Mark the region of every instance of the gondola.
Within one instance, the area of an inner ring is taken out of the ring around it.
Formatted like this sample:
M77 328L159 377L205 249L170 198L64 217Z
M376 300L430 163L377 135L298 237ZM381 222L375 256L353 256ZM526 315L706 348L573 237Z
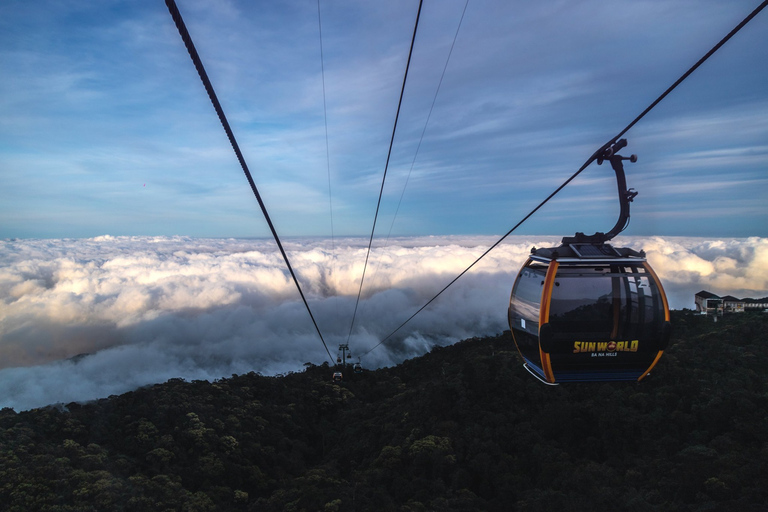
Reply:
M627 226L629 219L629 204L638 193L626 188L623 160L637 161L635 154L626 158L617 154L627 143L622 139L604 150L597 158L599 164L608 159L616 174L621 210L617 223L608 233L582 234L563 238L559 247L532 249L530 256L519 272L512 290L508 312L508 319L513 338L526 369L533 375L547 384L557 384L562 382L642 380L647 377L659 360L669 341L671 328L668 304L661 282L647 261L644 252L615 247L607 243Z

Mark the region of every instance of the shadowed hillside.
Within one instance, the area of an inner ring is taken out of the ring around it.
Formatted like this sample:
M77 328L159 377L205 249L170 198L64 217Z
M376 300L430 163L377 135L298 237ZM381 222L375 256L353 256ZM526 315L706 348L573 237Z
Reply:
M341 386L332 384L329 366L312 366L303 372L273 378L250 373L215 382L175 380L93 403L15 413L11 408L0 411L0 509L18 511L189 510L297 511L546 510L722 510L761 511L768 501L764 478L768 471L768 346L768 314L740 314L713 321L685 311L673 313L673 341L652 376L642 383L571 384L552 387L541 385L524 371L508 332L495 338L469 339L390 368L354 375Z

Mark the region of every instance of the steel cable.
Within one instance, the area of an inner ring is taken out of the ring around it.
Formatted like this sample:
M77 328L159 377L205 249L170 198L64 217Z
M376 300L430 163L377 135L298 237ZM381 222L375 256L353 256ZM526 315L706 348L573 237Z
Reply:
M420 0L407 61L394 123L382 180L376 209L363 269L358 293L354 309L347 342L351 336L359 304L364 282L365 274L369 258L377 220L384 188L389 163L391 155L400 112L407 80L408 73L416 37L423 0Z
M267 223L275 240L310 317L324 347L332 363L333 359L303 292L263 201L252 177L248 167L218 99L201 60L174 0L166 0L166 4L209 97L229 140L253 193L257 200Z

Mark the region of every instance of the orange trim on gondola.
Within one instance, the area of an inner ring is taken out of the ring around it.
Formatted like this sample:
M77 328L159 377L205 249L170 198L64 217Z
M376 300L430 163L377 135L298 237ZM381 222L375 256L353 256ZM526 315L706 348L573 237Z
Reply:
M670 321L670 315L668 303L666 295L660 280L655 272L647 262L643 262L643 266L647 272L651 275L660 293L662 299L664 310L665 317L665 321Z
M539 331L543 326L549 322L549 317L551 297L555 279L559 263L556 261L552 261L548 268L543 287L540 306L539 323ZM539 347L542 367L546 380L551 383L555 383L555 378L552 369L549 353L543 351L540 344Z
M658 352L658 353L654 360L650 366L637 380L640 381L647 376L658 362L660 359L664 351L662 350Z
M544 371L545 378L548 383L555 383L555 378L551 366L551 362L549 353L545 352L540 348L540 355L542 367L543 373Z
M557 261L552 261L549 265L543 286L540 306L539 323L539 327L549 322L549 316L551 296L555 278L559 264Z

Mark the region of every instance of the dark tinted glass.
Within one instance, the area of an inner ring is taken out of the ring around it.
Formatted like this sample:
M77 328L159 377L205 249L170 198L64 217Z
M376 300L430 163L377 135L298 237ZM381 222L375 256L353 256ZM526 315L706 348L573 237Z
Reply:
M536 265L523 268L514 286L510 303L509 312L510 328L521 330L533 335L538 336L539 311L544 278L546 274L546 266Z
M600 267L559 267L551 300L549 320L558 338L570 338L574 336L586 340L600 340L633 339L652 334L664 319L663 305L655 283L642 267L612 265Z

